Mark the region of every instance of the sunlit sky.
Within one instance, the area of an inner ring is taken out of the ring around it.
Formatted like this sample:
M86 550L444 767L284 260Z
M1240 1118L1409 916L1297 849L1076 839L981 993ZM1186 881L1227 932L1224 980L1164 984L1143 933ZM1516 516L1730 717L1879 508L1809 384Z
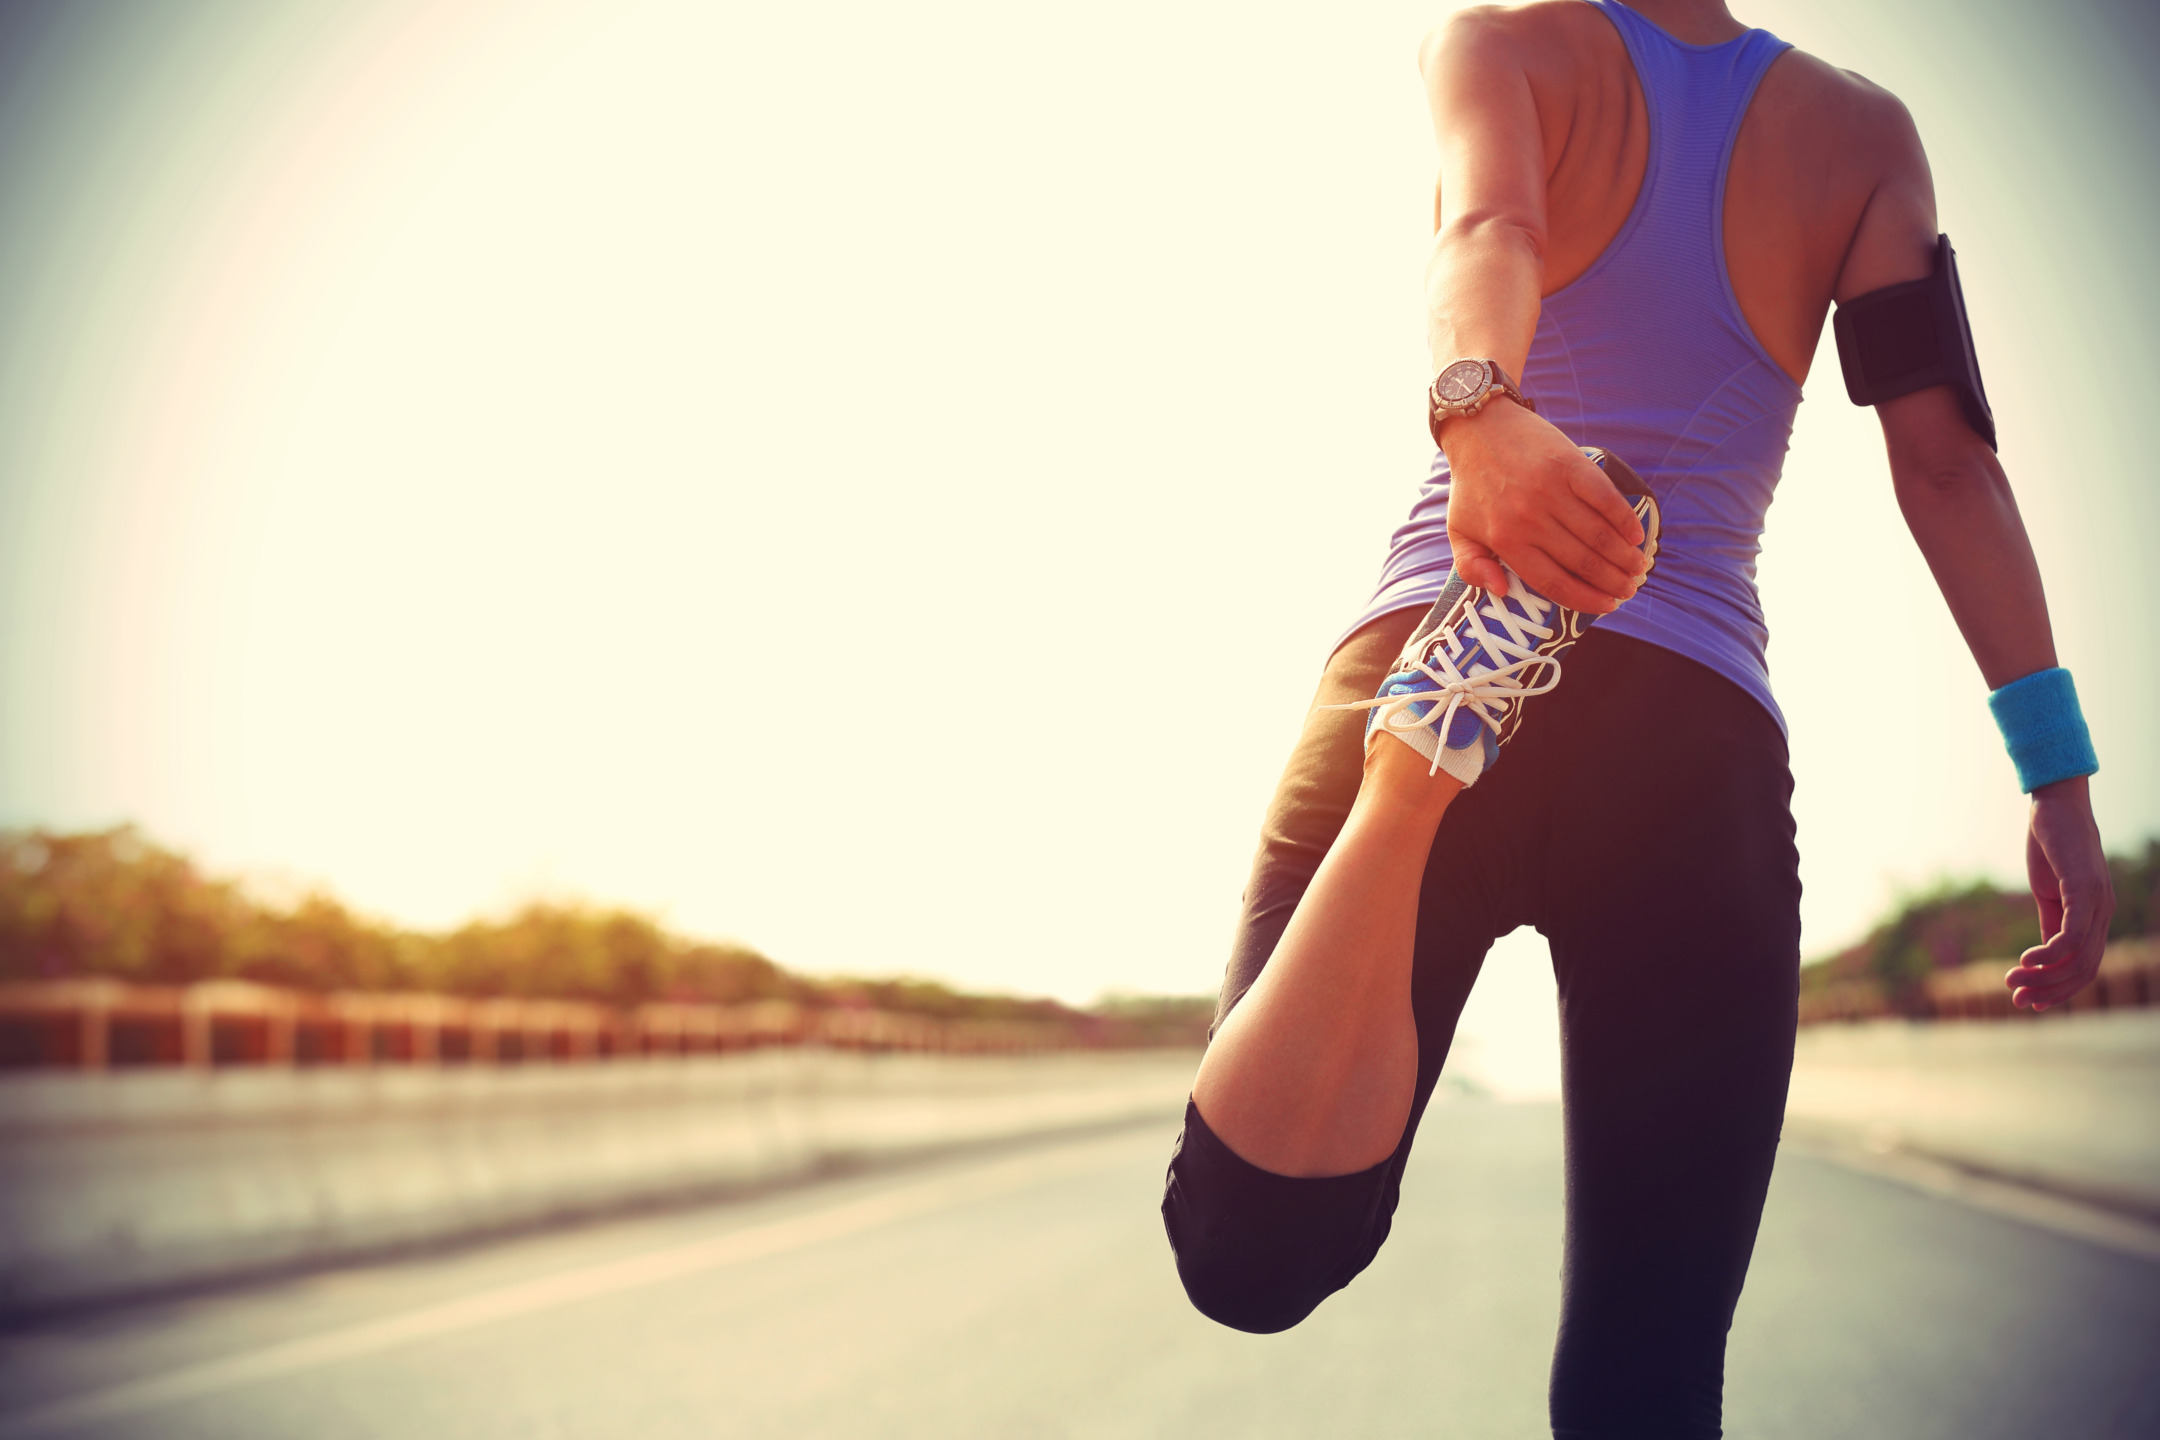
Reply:
M541 895L633 904L690 933L739 936L801 970L910 973L1065 997L1213 989L1263 804L1333 636L1360 605L1426 464L1420 289L1434 159L1413 56L1436 5L752 6L599 0L290 6L252 0L9 6L0 44L0 823L75 828L132 820L218 871L328 888L370 914L435 927ZM1900 92L1918 117L1962 267L2003 442L2103 761L2095 802L2112 845L2160 832L2159 490L2141 430L2160 390L2154 17L2130 0L2064 5L1780 0L1740 14ZM1895 512L1874 417L1847 404L1827 348L1810 380L1762 564L1774 682L1791 721L1809 954L1855 938L1899 890L1947 874L2018 875L2024 813L1976 674ZM1490 1056L1549 1056L1551 993L1534 936L1505 941L1464 1032Z

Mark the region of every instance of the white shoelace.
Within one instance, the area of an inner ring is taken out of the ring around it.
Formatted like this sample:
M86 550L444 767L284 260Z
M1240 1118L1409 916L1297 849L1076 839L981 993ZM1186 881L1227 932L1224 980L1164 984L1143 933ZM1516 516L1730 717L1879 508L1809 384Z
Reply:
M1430 728L1442 744L1456 714L1466 707L1497 735L1511 705L1557 687L1562 674L1559 660L1538 653L1536 643L1554 636L1558 605L1531 592L1516 579L1512 594L1532 615L1519 617L1492 591L1479 590L1467 610L1464 642L1457 652L1466 656L1474 650L1505 662L1467 675L1444 647L1459 638L1449 629L1435 633L1396 675L1415 669L1435 684L1437 690L1363 700L1326 708L1379 710L1379 727L1397 732L1420 728ZM1433 708L1422 718L1409 714L1411 705L1428 702ZM1537 682L1526 682L1524 671L1543 670ZM1487 628L1487 620L1498 622L1499 632ZM1436 752L1431 773L1440 766Z

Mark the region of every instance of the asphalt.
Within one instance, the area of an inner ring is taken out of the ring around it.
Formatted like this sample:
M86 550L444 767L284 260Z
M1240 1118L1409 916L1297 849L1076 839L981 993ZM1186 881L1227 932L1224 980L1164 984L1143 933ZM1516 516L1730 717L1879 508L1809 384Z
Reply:
M0 1335L0 1435L353 1439L361 1437L1001 1437L1539 1437L1555 1311L1561 1218L1558 1114L1553 1107L1459 1101L1429 1114L1393 1238L1374 1268L1290 1334L1256 1338L1223 1330L1190 1311L1176 1285L1155 1208L1169 1135L1159 1127L967 1155L706 1209L643 1217L66 1319ZM2160 1264L1790 1149L1778 1172L1728 1362L1728 1436L1972 1440L2160 1436Z

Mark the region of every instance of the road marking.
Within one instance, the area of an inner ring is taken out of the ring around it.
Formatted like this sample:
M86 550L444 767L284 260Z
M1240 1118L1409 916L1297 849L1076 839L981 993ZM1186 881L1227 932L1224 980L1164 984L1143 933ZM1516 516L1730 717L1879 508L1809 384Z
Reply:
M1026 1155L893 1190L804 1215L763 1223L721 1235L478 1292L459 1299L58 1400L0 1418L0 1437L40 1435L132 1415L505 1320L804 1248L926 1214L991 1199L1054 1179L1129 1161L1135 1152L1132 1135Z
M1879 1150L1813 1135L1787 1138L1785 1143L1818 1159L1886 1179L1926 1193L2145 1260L2160 1261L2160 1227L2117 1212L2028 1187L1977 1174L1898 1148Z

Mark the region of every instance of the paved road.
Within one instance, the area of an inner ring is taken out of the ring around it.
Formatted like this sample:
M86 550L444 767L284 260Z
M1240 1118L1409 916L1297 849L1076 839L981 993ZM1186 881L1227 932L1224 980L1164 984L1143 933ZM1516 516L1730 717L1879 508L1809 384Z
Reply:
M0 1436L317 1437L850 1437L1140 1437L1544 1436L1542 1390L1553 1325L1560 1218L1557 1113L1550 1107L1461 1102L1431 1112L1392 1242L1373 1269L1294 1333L1257 1339L1215 1328L1182 1303L1154 1211L1167 1136L1129 1131L840 1180L713 1209L648 1217L67 1321L0 1337ZM2051 1440L2160 1436L2160 1266L1790 1152L1782 1163L1729 1363L1730 1436Z

